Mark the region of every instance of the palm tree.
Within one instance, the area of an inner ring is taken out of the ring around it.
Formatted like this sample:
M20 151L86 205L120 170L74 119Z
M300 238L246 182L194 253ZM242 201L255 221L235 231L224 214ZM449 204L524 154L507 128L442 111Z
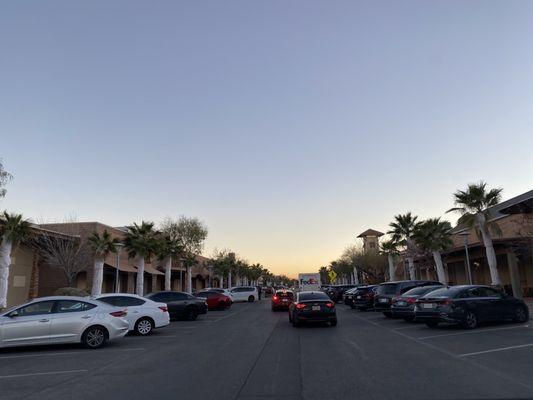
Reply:
M396 242L400 245L404 245L406 247L408 264L409 264L409 271L410 279L414 280L416 277L413 257L416 250L416 248L412 237L419 223L417 220L417 216L414 216L409 212L403 215L396 215L393 222L388 225L392 228L387 233L392 235L392 240Z
M389 274L389 281L393 281L396 280L395 268L394 263L394 256L398 254L398 245L393 239L386 241L382 241L380 245L382 254L387 255L388 260Z
M496 223L490 223L487 208L500 203L502 188L487 190L486 183L482 181L476 184L468 184L466 191L459 190L453 194L455 207L450 209L446 212L459 212L461 216L458 221L458 225L464 225L471 229L474 228L481 237L484 244L492 282L492 286L501 286L501 281L497 267L497 262L490 231L498 232L498 227Z
M130 258L138 258L138 267L136 285L136 294L142 296L144 293L144 272L145 260L150 258L157 250L157 231L154 230L154 223L142 221L140 225L133 223L133 225L127 227L127 232L124 240L124 244Z
M432 218L421 222L418 226L413 236L415 242L420 249L425 252L430 253L433 257L435 263L438 279L442 284L447 284L447 281L442 259L441 251L445 250L452 244L451 235L451 224L447 221L441 221L440 218Z
M180 244L179 240L170 232L163 232L158 236L157 241L157 252L159 259L165 261L165 290L171 290L171 276L173 256L181 253L183 248Z
M9 267L11 264L11 254L13 247L29 237L31 224L28 220L24 220L22 214L10 214L5 210L1 216L0 214L0 236L1 240L0 247L0 309L5 308L7 304L8 283L9 273Z
M89 235L88 241L93 251L95 256L94 260L93 279L91 294L94 296L101 294L103 277L103 268L105 259L109 254L117 251L117 245L120 241L116 238L112 238L110 233L105 229L101 236L98 232L94 232L90 237ZM120 267L117 264L117 269Z

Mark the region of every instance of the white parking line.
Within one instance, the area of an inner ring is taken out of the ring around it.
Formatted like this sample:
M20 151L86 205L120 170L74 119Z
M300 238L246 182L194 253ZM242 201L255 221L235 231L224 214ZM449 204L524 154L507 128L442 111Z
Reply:
M476 334L495 331L514 329L521 328L527 328L530 326L528 325L521 325L517 326L514 326L498 328L481 329L462 332L451 333L447 334L442 334L426 336L416 338L419 340L424 340L428 339L444 337L453 336L457 336L469 334Z
M22 355L4 356L0 356L0 359L17 359L21 358L44 357L50 357L67 355L80 354L98 354L94 352L82 351L77 351L75 352L62 352L48 353L26 354ZM106 353L113 352L139 351L143 351L147 349L144 348L130 348L126 349L122 349L110 350L106 351Z
M519 345L506 347L487 350L469 353L461 354L457 355L460 357L465 357L477 355L490 353L503 351L516 349L520 348L529 347L533 346L533 343L528 343L530 344Z
M79 369L81 370L73 370L59 371L55 371L36 373L23 374L9 375L0 376L0 379L18 378L23 377L37 376L48 375L68 374L75 373L88 372L88 370L83 370Z

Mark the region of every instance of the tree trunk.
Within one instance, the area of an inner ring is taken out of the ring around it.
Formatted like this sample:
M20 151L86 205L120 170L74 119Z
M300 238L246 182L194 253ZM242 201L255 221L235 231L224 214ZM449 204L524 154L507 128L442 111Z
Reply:
M447 283L446 276L443 264L441 255L439 251L434 251L432 252L436 267L438 279L442 284L446 285Z
M102 291L103 275L104 260L102 259L95 259L94 263L93 272L93 279L91 291L91 295L94 296L100 295Z
M409 267L408 267L410 279L412 280L416 280L416 273L414 263L414 261L412 257L409 257L407 258Z
M145 261L144 257L139 257L139 262L137 274L136 285L136 294L140 296L144 296L144 271Z
M230 271L228 274L228 289L232 287L232 274Z
M9 274L9 269L11 261L12 242L4 236L0 245L0 309L7 307L8 284Z
M168 257L167 258L165 268L165 289L166 291L170 291L171 289L171 275L172 261L172 257L170 256Z
M192 294L192 268L191 266L187 266L186 268L187 280L187 293Z
M497 266L497 261L493 245L492 239L488 231L486 224L485 217L482 213L477 214L477 219L486 251L486 255L491 277L491 286L501 286L502 284Z
M389 274L389 281L395 281L396 279L395 273L394 258L392 254L388 254L388 258Z
M219 279L219 287L222 288L224 287L224 276L220 276Z
M359 279L357 267L354 267L353 272L354 279L354 283L355 285L359 285L360 284Z

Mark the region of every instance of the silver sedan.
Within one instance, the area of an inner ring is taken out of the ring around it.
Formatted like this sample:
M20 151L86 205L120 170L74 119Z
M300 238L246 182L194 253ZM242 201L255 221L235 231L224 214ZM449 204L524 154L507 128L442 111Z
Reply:
M104 346L108 341L124 337L129 329L129 323L124 319L126 311L95 300L79 297L55 296L35 299L28 303L15 307L0 315L0 347L7 347L33 345L45 345L63 343L81 343L88 348L94 349Z

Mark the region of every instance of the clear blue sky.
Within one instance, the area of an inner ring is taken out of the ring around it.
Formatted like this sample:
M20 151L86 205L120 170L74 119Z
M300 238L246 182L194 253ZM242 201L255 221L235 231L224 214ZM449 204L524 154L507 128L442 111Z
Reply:
M503 186L506 199L533 187L533 2L523 1L187 1L4 1L0 6L0 156L15 178L0 206L36 219L53 221L74 214L82 221L95 220L114 225L183 214L202 218L210 228L207 255L215 248L231 248L252 262L260 262L277 272L312 271L338 256L366 228L385 230L393 215L410 210L422 217L440 216L451 204L453 190L484 178L492 186Z

